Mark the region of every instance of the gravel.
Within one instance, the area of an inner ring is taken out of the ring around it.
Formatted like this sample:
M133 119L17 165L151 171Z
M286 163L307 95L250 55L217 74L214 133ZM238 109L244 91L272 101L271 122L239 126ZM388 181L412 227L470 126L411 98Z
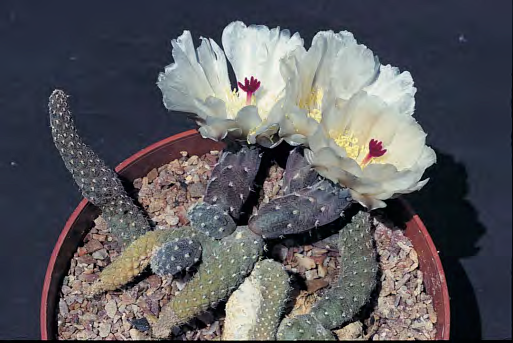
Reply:
M95 221L95 225L85 237L83 246L79 247L72 258L70 268L61 288L58 310L58 339L121 340L150 340L149 328L159 315L160 310L174 294L183 288L192 275L192 271L176 277L162 277L145 272L133 282L119 290L107 292L90 299L84 296L90 286L98 277L100 271L120 254L121 247L110 233L101 215ZM381 275L379 291L363 311L365 316L333 332L340 340L351 339L381 340L400 339L434 339L436 332L434 325L437 319L430 296L425 293L417 255L410 242L399 229L387 227L382 223L376 221L374 235L380 261ZM206 185L218 157L216 150L202 156L190 156L182 151L182 157L149 172L147 176L133 181L136 197L157 229L187 225L189 221L186 215L188 207L202 200ZM308 313L311 307L338 277L337 271L339 267L338 251L330 244L299 245L291 239L286 239L269 247L268 255L278 261L282 262L287 270L295 274L292 280L293 297L287 309L289 316ZM216 340L220 338L224 320L223 305L205 313L182 327L174 329L172 338L178 340ZM259 201L265 203L281 194L283 169L273 165L263 186Z

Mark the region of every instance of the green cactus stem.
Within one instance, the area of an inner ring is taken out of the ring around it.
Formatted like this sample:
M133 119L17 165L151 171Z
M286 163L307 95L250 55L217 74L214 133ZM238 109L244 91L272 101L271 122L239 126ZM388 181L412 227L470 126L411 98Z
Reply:
M231 216L217 204L213 205L202 202L204 203L197 203L189 209L188 214L192 226L199 231L203 232L207 236L217 239L223 238L233 233L237 227Z
M336 329L354 317L365 304L369 301L371 293L376 286L377 280L378 263L376 257L376 253L371 232L371 225L369 213L360 212L352 218L352 222L340 231L338 246L341 256L341 271L337 284L326 293L312 308L310 314L284 319L279 327L277 336L279 340L334 340L329 330Z
M144 214L128 195L116 173L111 169L97 156L95 152L83 143L75 128L67 100L67 96L62 90L54 90L49 99L49 109L51 130L54 142L65 164L85 198L101 209L103 218L106 220L111 231L125 245L131 243L138 237L150 230L150 225Z
M330 223L342 216L345 210L351 206L353 202L348 189L342 188L328 180L322 180L311 186L309 186L291 194L275 198L260 208L257 214L253 215L249 220L248 227L254 232L261 235L265 238L276 238L288 234L295 234L307 231L313 228Z
M201 252L202 248L199 242L195 240L187 238L176 238L165 243L155 251L151 259L151 268L154 273L160 276L173 275L183 270L188 270L193 265L198 262L201 256Z
M227 299L232 292L244 281L245 277L249 274L260 257L264 247L263 239L253 233L244 226L237 228L233 234L220 240L216 241L211 253L207 256L203 253L202 262L192 280L186 284L185 288L163 307L157 322L153 327L153 335L158 338L168 338L173 327L183 324L209 308L215 306L221 301Z
M132 243L110 264L103 269L100 273L99 279L92 285L89 291L90 296L106 291L117 289L131 281L138 275L148 266L155 251L167 242L183 239L187 237L187 243L195 241L199 241L202 247L203 252L208 254L211 250L209 246L213 241L209 238L189 227L180 227L182 228L150 231L141 236Z
M279 324L286 301L290 292L289 277L282 264L271 260L265 260L257 263L249 278L247 278L237 291L232 294L226 305L226 317L223 330L223 340L274 340L276 331Z
M277 340L284 340L288 341L297 340L316 340L335 341L335 338L332 333L328 330L310 314L305 314L290 318L285 318L280 324L277 334Z
M378 262L371 232L371 222L370 215L366 212L361 211L353 217L351 222L340 232L339 241L339 248L341 256L341 271L337 285L329 290L319 302L314 305L311 314L328 329L335 329L354 317L357 312L368 302L371 294L377 283Z

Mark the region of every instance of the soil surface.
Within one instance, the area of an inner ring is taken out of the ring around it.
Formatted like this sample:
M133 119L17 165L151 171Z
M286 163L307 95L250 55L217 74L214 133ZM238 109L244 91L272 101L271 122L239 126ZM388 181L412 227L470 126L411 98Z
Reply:
M58 315L58 339L101 339L112 340L149 339L151 323L158 317L160 309L178 292L182 289L194 273L194 268L177 276L161 278L148 270L131 283L119 290L106 292L93 298L86 298L87 290L98 277L100 271L120 254L121 248L100 216L95 220L95 224L75 253L61 290ZM434 325L437 319L430 296L425 293L417 253L402 231L374 218L374 235L380 263L379 282L370 302L351 322L333 333L341 340L350 339L382 340L409 339L429 340L434 339L436 331ZM156 229L163 229L188 225L187 209L202 198L219 153L213 151L202 156L189 156L183 151L182 157L150 172L144 177L134 181L134 196L144 208ZM288 307L286 316L292 316L307 313L319 297L337 280L339 264L337 248L329 239L305 244L288 238L269 244L267 256L283 263L286 269L293 275L293 298ZM174 329L172 338L180 340L212 340L220 338L224 319L224 302L216 308L206 312L182 327ZM283 168L272 166L262 188L259 203L264 203L281 194Z

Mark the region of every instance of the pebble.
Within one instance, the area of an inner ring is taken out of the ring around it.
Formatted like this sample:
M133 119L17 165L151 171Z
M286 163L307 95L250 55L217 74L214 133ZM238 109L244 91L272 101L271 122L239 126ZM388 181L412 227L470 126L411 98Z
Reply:
M159 276L154 274L155 275L151 275L145 280L149 283L149 287L152 288L156 289L157 288L162 284L162 280Z
M99 324L99 333L100 337L104 338L108 336L110 334L111 328L111 324L110 324L103 322Z
M329 284L326 280L322 279L316 279L312 280L307 280L306 283L307 288L307 292L311 294L312 293L316 292L316 291L325 287L329 285Z
M67 305L65 301L61 298L59 301L59 310L61 314L65 317L67 317L69 313L69 310Z
M319 278L319 276L317 272L317 270L313 269L312 270L308 270L305 272L305 276L307 280L311 280Z
M325 256L328 252L328 250L326 249L315 247L312 250L312 255L315 256Z
M99 275L97 274L82 274L78 277L80 281L82 281L86 282L91 283L98 279L99 277Z
M151 183L158 177L158 173L157 169L153 169L147 174L148 182Z
M308 257L302 255L298 253L293 254L296 258L298 265L308 270L312 269L316 267L316 264L314 260Z
M116 301L113 299L107 302L105 306L105 310L107 314L110 318L114 318L117 312L117 308Z
M100 241L98 242L102 242L106 241L106 235L102 234L92 234L93 239Z
M178 217L174 215L166 215L164 218L167 224L171 226L176 226L180 221L179 217Z
M94 258L89 254L87 254L82 256L81 256L77 258L77 262L82 264L86 264L87 265L92 264L96 262Z
M327 272L328 272L326 267L324 267L321 263L319 266L318 264L317 272L318 270L318 275L320 278L324 278L327 274Z
M89 242L84 245L84 247L88 253L92 253L99 250L103 248L103 247L102 243L97 240L93 239L92 238Z
M357 321L357 322L350 323L343 327L343 328L334 331L336 335L339 340L354 340L362 335L363 331L363 325L361 322Z
M99 249L101 250L95 251L92 255L92 257L97 260L102 260L106 259L109 255L106 249Z
M205 186L201 183L193 183L188 185L188 190L192 198L201 198L205 193Z

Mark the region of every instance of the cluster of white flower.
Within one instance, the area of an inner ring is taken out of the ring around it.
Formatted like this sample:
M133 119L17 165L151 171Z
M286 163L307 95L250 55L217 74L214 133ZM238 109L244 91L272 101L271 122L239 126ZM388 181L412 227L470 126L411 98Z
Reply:
M223 139L228 135L271 148L285 141L291 145L306 146L305 155L310 164L323 176L350 189L354 199L370 209L386 206L383 200L420 189L428 180L421 180L424 171L437 160L433 150L425 144L426 134L413 117L415 88L409 71L400 73L398 69L389 65L381 65L376 56L365 45L359 44L350 32L322 31L316 34L309 49L305 49L298 32L291 36L290 31L262 26L247 26L241 22L232 22L223 30L222 39L223 50L211 39L201 38L201 45L195 50L190 32L186 31L177 39L172 41L174 62L160 74L157 83L162 92L165 108L194 114L202 136L216 140ZM238 89L231 89L226 58L230 62L237 80Z

